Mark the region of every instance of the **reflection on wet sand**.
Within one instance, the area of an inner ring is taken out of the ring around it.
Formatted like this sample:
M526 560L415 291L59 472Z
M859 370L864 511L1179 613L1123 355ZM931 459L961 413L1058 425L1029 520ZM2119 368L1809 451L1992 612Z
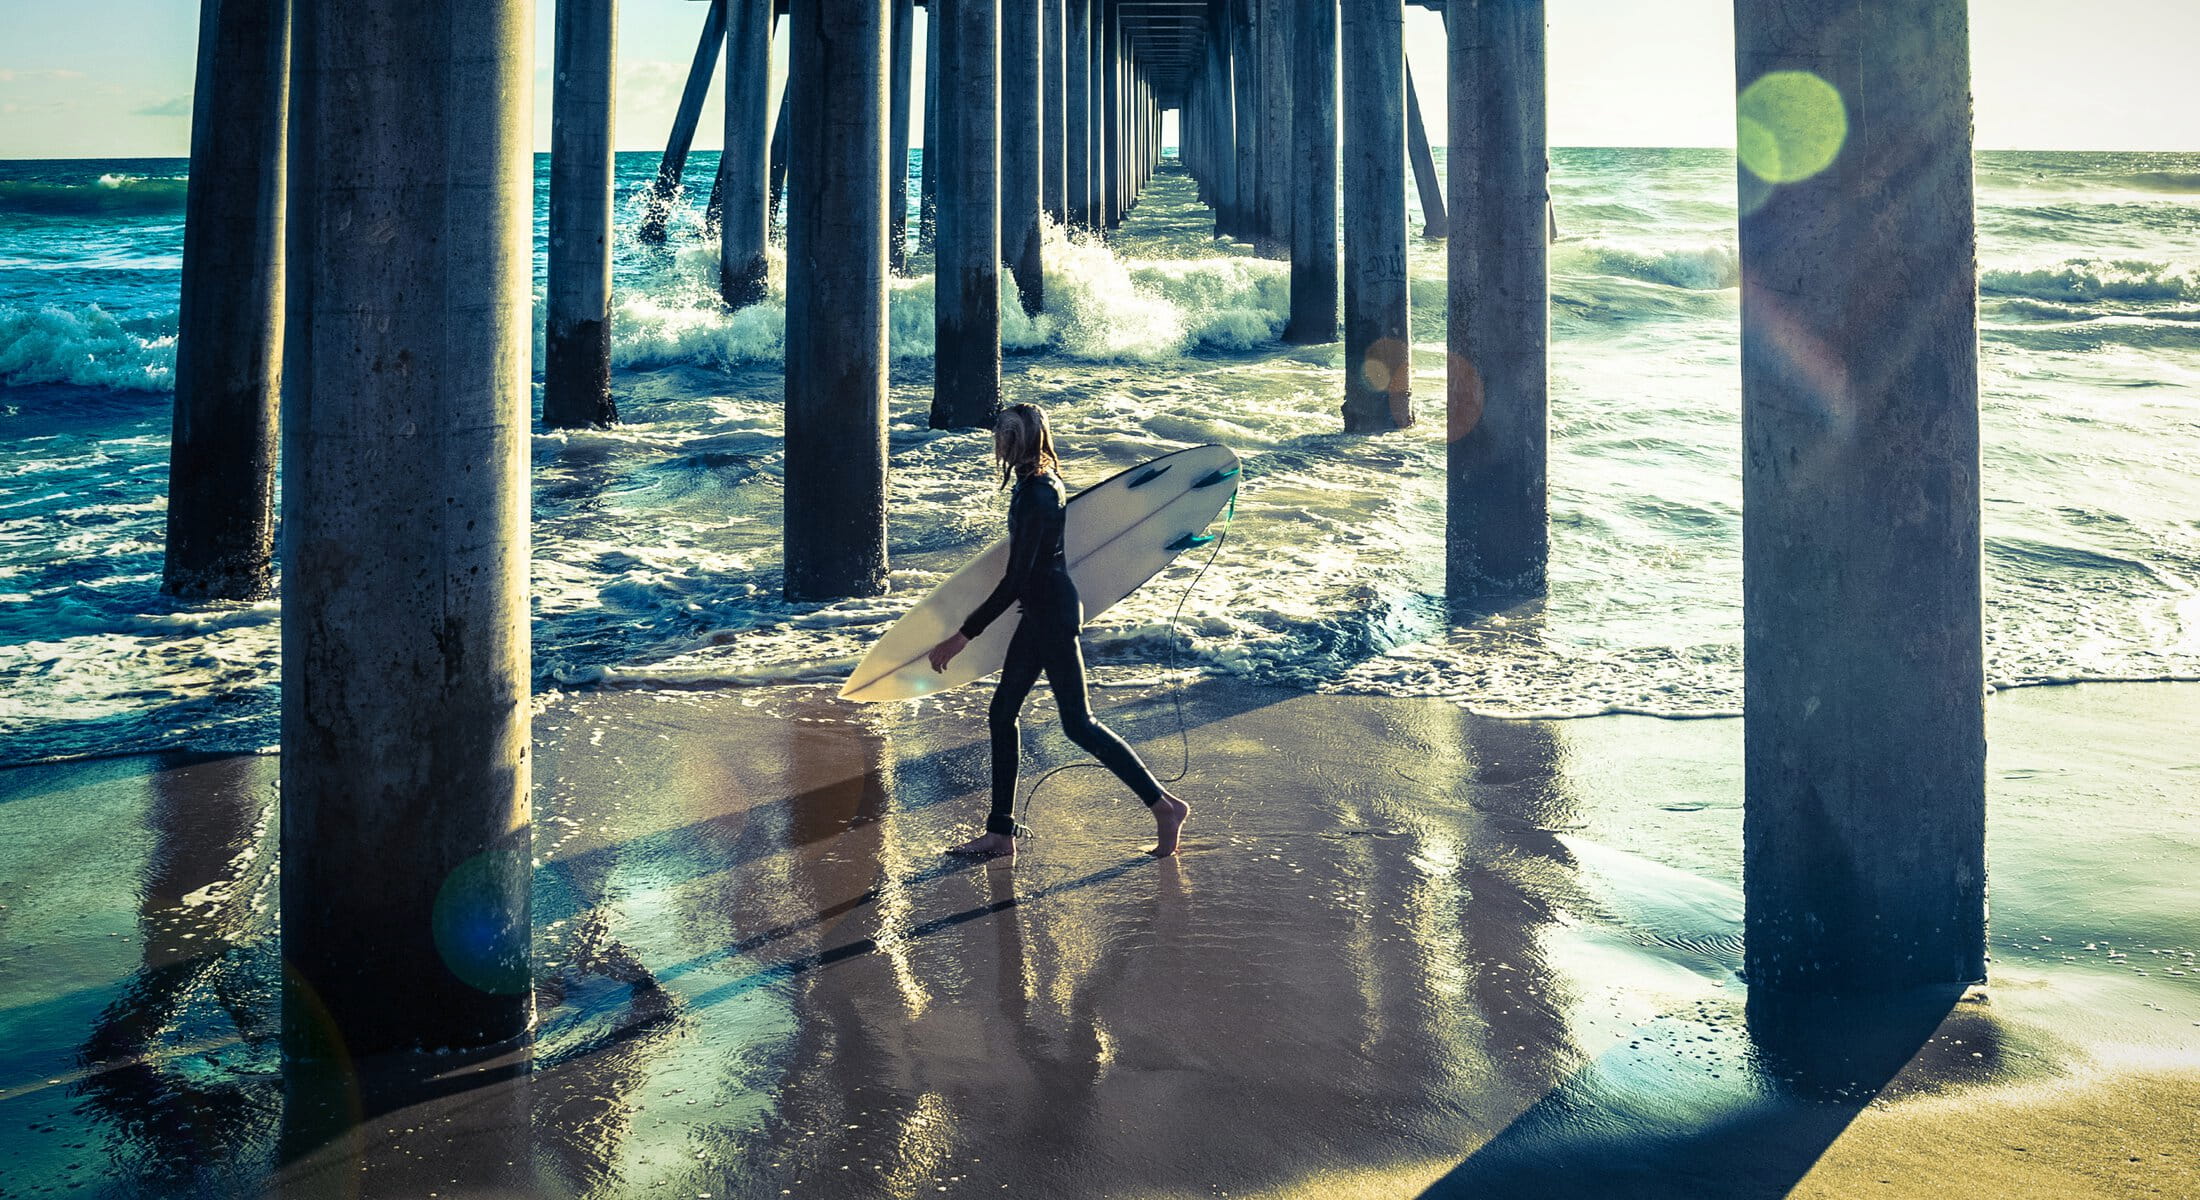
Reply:
M1217 685L1191 691L1194 825L1181 857L1146 858L1147 815L1101 771L1058 775L1031 805L1038 832L1013 864L946 859L985 807L980 693L896 711L848 708L794 689L764 694L592 693L560 700L538 724L537 1038L501 1053L283 1069L271 1052L276 969L265 862L268 762L248 758L152 773L152 793L35 793L8 810L31 833L109 819L141 840L115 886L79 883L74 905L130 913L133 958L41 993L10 962L0 1028L33 1049L1 1051L0 1122L12 1121L35 1189L75 1183L80 1145L100 1146L99 1182L134 1195L874 1196L979 1192L1055 1196L1751 1196L1788 1194L1828 1171L1871 1171L1841 1153L1879 1111L2076 1077L2087 1050L2009 1014L2114 1009L2129 1039L2200 1018L2172 1013L2175 980L2145 979L2147 1013L2102 983L2054 983L2028 962L1994 1005L1937 992L1875 1001L1752 996L1739 980L1738 759L1730 726L1488 721L1441 703L1324 696ZM44 909L26 916L11 879L78 880L19 857L0 861L12 937L87 965L95 944ZM1109 721L1150 751L1175 732L1167 702L1110 697ZM79 1008L98 1017L45 1059L35 1047ZM1043 725L1029 748L1043 766L1076 754Z

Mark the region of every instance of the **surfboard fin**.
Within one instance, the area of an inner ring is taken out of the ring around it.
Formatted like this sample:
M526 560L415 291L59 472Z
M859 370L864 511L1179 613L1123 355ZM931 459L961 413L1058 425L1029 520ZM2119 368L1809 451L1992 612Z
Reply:
M1221 483L1238 475L1240 471L1239 467L1234 466L1224 469L1219 469L1210 473L1193 485L1194 490L1201 489Z
M1186 533L1168 544L1167 549L1172 552L1179 553L1191 548L1208 544L1216 540L1217 535Z
M1170 466L1164 465L1157 467L1151 467L1129 482L1126 486L1131 489L1136 489L1159 478L1170 470Z

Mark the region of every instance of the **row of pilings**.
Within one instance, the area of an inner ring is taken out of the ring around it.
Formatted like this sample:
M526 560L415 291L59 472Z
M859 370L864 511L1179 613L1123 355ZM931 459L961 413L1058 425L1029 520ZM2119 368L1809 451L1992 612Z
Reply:
M211 0L204 5L183 284L167 588L185 596L260 596L271 586L274 437L281 394L283 625L282 910L287 1046L303 1057L496 1042L529 1029L529 655L527 622L532 5L525 0L451 0L431 23L399 0ZM1404 181L1415 162L1432 225L1447 212L1447 589L1458 599L1539 593L1546 570L1549 225L1542 0L1452 0L1446 13L1447 207L1404 69L1401 0L936 0L922 111L911 94L911 0L714 0L641 233L662 236L711 70L723 56L730 80L719 192L722 295L729 306L757 300L777 169L786 171L785 592L801 600L876 593L886 586L886 302L889 272L907 266L904 139L921 118L939 305L933 424L983 428L1001 402L998 298L1004 261L1025 305L1044 301L1037 220L1102 232L1121 221L1158 162L1164 112L1221 232L1292 263L1291 342L1343 341L1343 425L1367 433L1414 425ZM1965 2L1945 0L1796 21L1787 0L1737 4L1747 801L1745 864L1749 977L1762 989L1898 986L1975 978L1984 971L1983 747L1975 291ZM607 350L614 0L558 4L544 421L572 425L612 421ZM776 22L790 22L782 153L770 153L767 54Z

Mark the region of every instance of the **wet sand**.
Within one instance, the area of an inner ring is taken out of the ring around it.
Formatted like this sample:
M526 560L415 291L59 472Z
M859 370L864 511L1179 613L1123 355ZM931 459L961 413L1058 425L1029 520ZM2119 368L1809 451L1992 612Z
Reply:
M1119 1196L2200 1196L2200 920L2189 886L2200 848L2200 686L2119 684L2020 690L1990 700L1991 983L1876 1001L1752 1002L1740 968L1740 722L1615 717L1565 722L1488 721L1438 701L1329 696L1206 682L1187 691L1193 815L1179 859L1147 859L1151 819L1099 769L1055 775L1030 807L1037 836L1013 865L959 865L938 853L976 828L986 779L980 688L905 707L848 707L818 688L588 693L548 698L535 726L539 1038L519 1055L363 1064L346 1076L284 1081L276 1054L272 759L116 759L0 773L0 1195ZM1177 765L1174 712L1165 692L1105 691L1099 707L1164 775ZM1026 749L1045 765L1075 761L1040 695L1026 723Z

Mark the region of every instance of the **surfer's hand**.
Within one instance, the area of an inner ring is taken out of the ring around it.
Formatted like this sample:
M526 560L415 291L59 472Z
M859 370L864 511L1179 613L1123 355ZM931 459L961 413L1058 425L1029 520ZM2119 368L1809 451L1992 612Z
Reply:
M949 663L968 643L969 639L961 633L957 632L933 648L928 655L928 661L935 672L943 672Z

